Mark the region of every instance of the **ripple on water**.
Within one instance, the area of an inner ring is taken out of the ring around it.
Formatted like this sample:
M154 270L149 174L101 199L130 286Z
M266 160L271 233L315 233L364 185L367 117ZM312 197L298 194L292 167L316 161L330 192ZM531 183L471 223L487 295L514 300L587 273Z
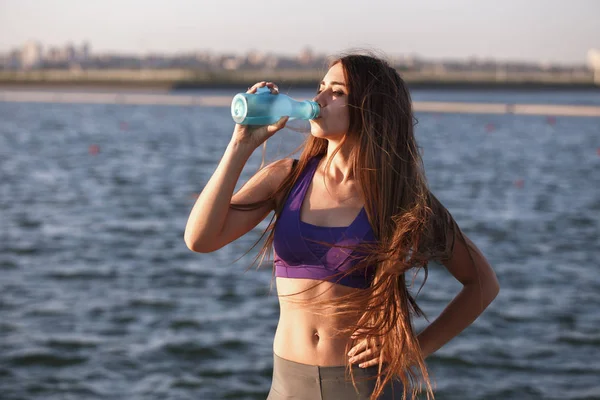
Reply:
M111 280L117 278L117 271L112 268L95 268L91 269L85 268L61 268L59 269L49 270L46 274L47 277L58 280L107 280Z
M100 337L82 336L71 336L65 335L63 336L59 336L48 338L43 339L43 344L51 348L58 350L70 350L89 349L93 349L101 346L104 341Z
M0 260L0 269L7 269L5 270L12 269L16 269L19 267L19 263L17 259L11 260L13 259L7 259L5 258Z
M174 330L176 331L181 330L185 330L189 329L194 330L198 330L202 329L202 324L197 321L188 319L177 319L172 321L171 321L169 325L169 328Z
M102 394L89 385L79 382L67 382L64 378L60 380L47 379L41 382L33 382L25 384L23 390L28 394L37 395L41 395L41 398L54 399L94 399L101 398Z
M162 346L163 351L179 359L186 360L206 361L210 359L217 359L222 355L221 350L214 346L205 346L193 341L184 341L175 343L173 342L167 343Z
M441 355L439 354L432 357L430 361L427 362L434 366L453 367L457 367L472 366L477 364L462 357L454 355Z
M486 395L486 399L544 399L544 394L541 390L537 389L535 385L529 384L523 384L521 385L514 385L513 387L499 390L495 390L492 388Z
M27 256L31 256L36 255L43 253L38 247L36 243L15 243L14 245L3 248L7 255Z
M174 309L177 305L176 301L168 299L153 298L147 297L142 297L133 299L128 302L128 306L137 309L161 310Z
M54 367L65 367L83 364L88 361L88 357L76 355L67 354L42 348L31 348L17 351L7 354L6 359L8 364L17 367L29 367L33 366Z
M15 373L9 369L4 367L0 366L0 378L11 378L15 376Z
M195 376L186 374L177 378L172 381L171 386L172 388L193 389L200 388L205 384L205 380L200 377Z
M557 337L556 341L560 343L564 343L577 346L600 346L600 334L590 334L579 332L570 332L561 334Z

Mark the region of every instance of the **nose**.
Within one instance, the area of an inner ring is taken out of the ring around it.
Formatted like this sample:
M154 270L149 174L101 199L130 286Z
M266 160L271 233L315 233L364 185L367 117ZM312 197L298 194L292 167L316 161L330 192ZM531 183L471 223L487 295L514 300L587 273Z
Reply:
M317 102L321 108L322 108L324 104L322 98L323 91L313 97L313 101Z

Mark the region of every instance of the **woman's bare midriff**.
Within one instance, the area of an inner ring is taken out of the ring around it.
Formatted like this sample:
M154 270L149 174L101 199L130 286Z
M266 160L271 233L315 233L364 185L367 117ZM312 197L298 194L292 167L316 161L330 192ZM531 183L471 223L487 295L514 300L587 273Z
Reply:
M349 341L351 333L341 335L335 330L355 325L358 318L324 316L313 313L317 309L312 309L306 305L295 304L289 299L302 299L313 298L317 300L331 299L361 290L328 282L323 282L318 286L304 293L287 298L283 298L280 296L296 293L311 287L320 281L309 279L297 279L277 277L276 282L280 306L280 317L274 340L273 349L276 356L299 363L321 366L343 366L347 364L346 345ZM327 309L320 311L327 313Z

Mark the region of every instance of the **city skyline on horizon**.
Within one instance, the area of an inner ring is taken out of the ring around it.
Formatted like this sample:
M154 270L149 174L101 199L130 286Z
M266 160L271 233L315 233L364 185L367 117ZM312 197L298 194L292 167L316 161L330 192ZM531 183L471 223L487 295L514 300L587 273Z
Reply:
M94 54L163 54L167 55L207 51L220 54L245 54L252 50L285 56L296 54L309 47L317 55L331 55L355 48L378 51L389 57L410 56L433 60L452 59L491 59L497 61L566 64L585 64L588 50L600 47L600 3L592 0L575 0L567 4L557 0L532 0L523 4L515 0L506 0L500 6L491 1L457 0L450 4L440 0L430 0L400 5L391 1L373 0L368 4L358 3L347 7L337 0L325 4L312 0L301 3L281 5L265 0L249 3L239 0L213 5L210 9L188 1L132 0L125 1L107 0L101 4L81 4L72 0L49 0L41 4L30 0L3 0L0 4L0 53L5 53L35 39L45 47L62 47L70 42L77 46L88 41ZM256 16L256 9L266 10L268 14ZM310 5L319 10L318 15L311 15ZM225 7L235 11L225 14Z
M108 50L102 51L95 50L92 42L84 40L80 41L70 40L66 43L56 44L45 43L40 40L31 39L9 50L17 50L22 51L28 44L37 43L41 45L44 54L55 50L63 51L67 47L72 47L76 51L86 46L91 56L107 56L143 58L152 56L159 57L172 58L205 54L228 57L245 57L254 54L262 56L272 56L284 58L297 58L305 51L310 51L315 58L336 56L336 53L318 52L306 46L295 53L288 52L282 53L267 50L247 49L239 52L231 51L220 51L216 49L192 49L175 52L163 52L155 51L139 52L133 51L129 52ZM457 57L427 57L417 53L405 54L395 54L383 51L383 55L398 60L419 60L425 62L459 62L466 63L471 61L486 62L494 62L502 64L512 64L551 65L569 67L575 67L588 64L591 52L599 52L600 48L593 48L588 51L584 60L576 62L550 62L531 60L498 59L492 56L486 57L480 57L475 55L463 58ZM371 49L363 46L362 50L374 50L376 54L381 53L380 49ZM7 55L7 51L0 50L0 56Z

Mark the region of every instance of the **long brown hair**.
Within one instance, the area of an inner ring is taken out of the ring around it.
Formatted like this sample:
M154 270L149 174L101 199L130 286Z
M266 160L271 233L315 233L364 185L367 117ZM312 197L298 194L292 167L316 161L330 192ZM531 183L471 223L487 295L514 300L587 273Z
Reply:
M427 280L427 265L430 260L443 261L451 256L456 236L464 239L451 215L428 189L422 160L414 133L414 118L411 99L407 86L395 69L383 59L369 54L348 54L335 59L329 66L342 63L348 88L349 130L327 164L348 139L353 143L349 158L353 174L364 196L367 216L376 238L376 242L358 244L353 250L364 256L350 270L340 273L345 276L375 265L375 274L370 286L366 289L329 300L310 300L310 306L336 310L326 315L349 315L360 316L356 325L339 330L339 335L360 332L358 339L366 339L370 347L378 343L387 363L380 361L376 387L370 399L377 399L390 379L400 379L404 386L403 398L416 396L424 386L428 398L434 397L424 358L418 343L411 317L424 315L411 294L405 275L411 269L416 273L423 268ZM283 195L284 200L276 204L274 215L258 242L268 235L255 261L260 265L265 257L270 258L275 228L286 197L311 158L326 155L328 140L308 135L296 166L272 196L262 201L251 204L231 204L232 208L243 210L254 209ZM348 366L354 384L353 370Z

